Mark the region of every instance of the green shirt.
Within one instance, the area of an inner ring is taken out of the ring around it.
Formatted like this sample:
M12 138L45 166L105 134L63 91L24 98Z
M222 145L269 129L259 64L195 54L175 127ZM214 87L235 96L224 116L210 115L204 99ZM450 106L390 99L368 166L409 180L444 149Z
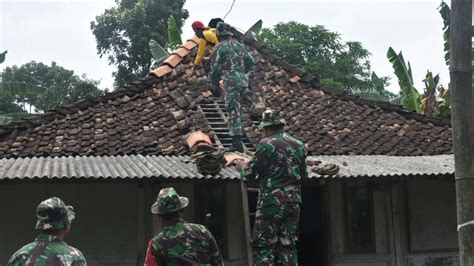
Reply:
M288 202L301 203L301 196L300 179L308 177L306 162L307 153L303 143L297 139L281 131L268 138L264 138L257 147L255 155L246 166L241 169L241 180L246 181L253 179L259 179L260 185L258 203L258 207L263 207L276 204L283 202Z
M12 256L8 263L9 266L24 266L28 265L41 266L87 266L86 260L83 255L79 250L72 247L67 244L57 236L41 234L35 240L35 241L23 247Z

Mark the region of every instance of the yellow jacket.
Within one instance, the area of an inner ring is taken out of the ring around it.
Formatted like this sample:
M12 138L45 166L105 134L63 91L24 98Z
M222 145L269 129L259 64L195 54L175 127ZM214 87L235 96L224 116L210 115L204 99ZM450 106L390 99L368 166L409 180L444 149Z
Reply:
M205 55L206 45L209 52L212 52L213 47L218 43L217 35L216 34L214 30L215 29L207 29L203 31L204 38L200 38L199 41L199 46L197 55L195 59L194 64L196 65L200 64Z

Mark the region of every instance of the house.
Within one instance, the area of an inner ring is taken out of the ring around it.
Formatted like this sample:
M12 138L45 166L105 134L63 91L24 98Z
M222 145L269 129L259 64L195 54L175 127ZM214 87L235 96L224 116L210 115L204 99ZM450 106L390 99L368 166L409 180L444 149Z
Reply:
M223 147L230 145L223 103L212 98L205 70L201 66L192 71L192 59L196 53L197 39L193 38L184 43L147 77L101 97L85 100L8 125L0 129L0 210L3 215L0 223L0 264L4 264L15 250L34 237L34 211L38 202L52 195L59 196L76 208L77 214L72 233L67 242L81 249L91 265L141 265L146 251L146 243L159 228L159 222L150 214L150 208L160 188L173 186L191 202L184 214L189 221L206 224L212 231L228 265L245 265L246 249L242 196L238 174L233 168L226 168L215 176L202 176L191 162L185 140L188 133L199 130L209 134L216 146ZM288 123L287 130L306 143L311 160L338 164L342 168L336 176L321 176L311 171L310 177L303 181L303 202L299 248L300 265L368 265L372 266L413 265L435 266L442 265L459 265L457 239L451 127L448 120L420 115L393 104L362 99L321 86L318 79L286 63L261 44L245 37L236 30L235 35L248 46L257 60L251 76L251 89L263 97L267 106L279 110ZM258 118L249 114L248 107L244 106L245 146L253 150L259 140ZM250 209L255 207L255 195L249 194Z

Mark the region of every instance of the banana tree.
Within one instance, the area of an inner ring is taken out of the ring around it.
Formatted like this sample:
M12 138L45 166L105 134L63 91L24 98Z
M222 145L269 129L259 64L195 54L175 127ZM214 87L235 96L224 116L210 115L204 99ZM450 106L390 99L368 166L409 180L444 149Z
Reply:
M174 17L170 15L167 21L168 31L168 47L172 50L176 49L180 45L182 44L181 36L181 32L178 26ZM160 64L169 56L169 52L154 40L152 38L149 42L149 49L152 55L156 65Z
M440 6L439 7L439 12L443 20L443 37L444 41L445 61L448 66L450 62L450 40L449 42L450 36L450 9L448 5L444 2L441 2Z
M176 49L178 46L182 44L181 36L181 32L178 26L177 25L175 18L171 15L170 15L167 21L168 31L168 44L171 49L172 50Z
M390 46L387 53L388 60L392 63L396 77L397 76L400 88L400 95L401 101L404 107L411 109L417 112L417 113L421 113L422 111L420 107L420 96L418 91L414 86L412 74L411 67L409 62L406 64L401 51L398 55Z
M262 29L263 25L263 21L260 19L249 28L245 33L245 35L254 39L256 39L256 38L259 34Z
M434 116L438 109L438 107L437 90L439 86L439 74L433 77L433 76L432 72L428 71L427 72L426 76L423 81L425 85L423 96L425 97L421 100L420 106L422 110L422 113L427 115Z

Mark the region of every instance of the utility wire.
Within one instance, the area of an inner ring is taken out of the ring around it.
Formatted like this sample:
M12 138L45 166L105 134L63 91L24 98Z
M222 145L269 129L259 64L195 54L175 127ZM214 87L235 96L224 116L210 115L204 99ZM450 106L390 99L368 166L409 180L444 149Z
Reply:
M235 3L235 0L233 0L232 4L229 10L225 15L223 19L225 21L226 18L232 10L233 7Z

